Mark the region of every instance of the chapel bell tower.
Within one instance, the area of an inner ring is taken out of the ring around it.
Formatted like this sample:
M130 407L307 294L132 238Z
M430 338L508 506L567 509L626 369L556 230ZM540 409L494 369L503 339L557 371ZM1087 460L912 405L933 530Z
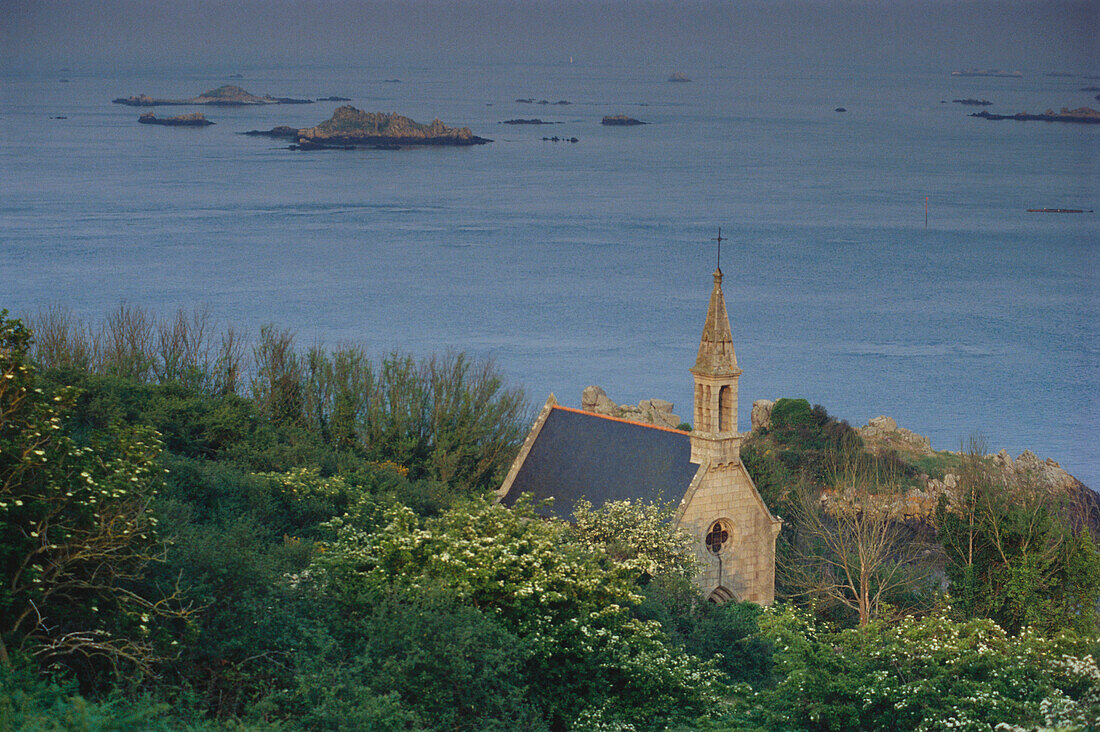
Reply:
M698 464L708 463L715 467L739 461L740 436L737 425L738 403L738 379L742 372L738 367L734 350L728 314L721 285L723 276L719 267L713 274L714 283L696 362L690 370L694 379L694 426L691 436L691 461Z

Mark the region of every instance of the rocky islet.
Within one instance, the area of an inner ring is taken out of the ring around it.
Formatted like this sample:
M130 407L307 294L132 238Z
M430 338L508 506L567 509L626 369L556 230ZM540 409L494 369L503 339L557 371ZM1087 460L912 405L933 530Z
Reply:
M601 124L605 126L637 126L647 124L644 122L622 114L605 116L601 119Z
M225 85L205 92L195 97L182 99L158 98L143 94L122 98L113 99L112 103L130 106L146 107L157 106L191 106L198 105L221 106L251 106L285 104L312 104L314 100L285 97L274 97L267 95L260 96L251 93L236 85Z
M994 114L986 111L971 114L968 116L991 120L1039 121L1048 122L1059 122L1083 124L1095 124L1100 123L1100 112L1087 106L1074 109L1063 107L1058 113L1049 108L1041 114L1033 114L1022 112L1011 115Z
M418 123L407 117L393 113L367 112L348 105L337 108L329 119L309 128L296 128L288 126L278 126L268 130L252 130L242 134L253 136L262 136L295 141L291 148L298 150L371 148L376 149L396 149L404 146L427 145L452 146L466 146L486 144L491 140L474 135L468 127L449 127L436 118L429 124Z
M168 126L201 127L215 124L206 119L204 113L198 112L170 117L161 118L157 118L153 112L145 112L139 116L138 122L144 124Z

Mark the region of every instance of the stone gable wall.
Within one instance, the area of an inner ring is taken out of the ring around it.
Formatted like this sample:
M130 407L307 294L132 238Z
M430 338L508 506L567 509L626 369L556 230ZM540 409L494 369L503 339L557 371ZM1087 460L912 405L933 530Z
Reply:
M706 596L721 586L733 592L738 599L766 605L774 601L775 541L779 528L763 505L743 463L738 462L707 468L693 491L689 491L680 507L679 524L689 530L696 539L696 552L703 570L697 580ZM719 519L726 519L733 525L734 533L730 545L717 556L710 552L705 545L705 537L712 523Z

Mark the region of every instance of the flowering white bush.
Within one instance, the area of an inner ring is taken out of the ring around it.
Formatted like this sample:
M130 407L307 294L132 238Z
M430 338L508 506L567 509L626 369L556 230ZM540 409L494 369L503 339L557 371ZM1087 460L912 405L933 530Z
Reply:
M697 560L692 548L691 534L673 523L671 507L622 500L609 502L595 510L587 500L581 500L575 506L572 529L580 540L603 546L617 563L635 572L652 577L661 574L672 574L692 578L697 572Z
M473 500L422 523L410 509L398 506L388 510L384 528L367 534L341 518L329 523L339 538L317 556L311 568L315 589L345 608L345 612L357 613L377 597L445 595L488 614L526 642L532 693L549 715L568 723L582 718L626 724L700 713L719 700L718 672L667 643L659 623L636 620L629 609L639 602L634 564L611 561L601 547L577 538L563 523L541 520L524 504L513 509ZM589 709L596 700L600 710Z
M952 621L944 612L920 619L907 617L896 623L874 622L864 628L834 632L818 626L805 611L781 606L769 609L761 619L761 633L774 644L776 668L783 678L775 689L756 695L756 717L777 728L934 730L953 729L989 731L999 724L1001 729L1036 729L1053 726L1066 730L1087 730L1100 716L1100 676L1095 659L1087 652L1089 642L1064 633L1050 639L1030 630L1012 637L991 620Z
M29 335L19 321L7 320L0 310L0 577L0 664L11 667L10 649L35 656L51 666L79 658L86 669L102 665L114 671L136 668L147 673L167 644L159 648L153 629L153 618L185 618L189 613L178 605L178 588L165 592L145 590L139 585L148 567L163 557L151 504L164 476L156 460L162 448L159 436L150 428L114 427L94 433L89 446L76 445L63 428L77 394L68 388L50 397L39 387L34 369L24 361Z

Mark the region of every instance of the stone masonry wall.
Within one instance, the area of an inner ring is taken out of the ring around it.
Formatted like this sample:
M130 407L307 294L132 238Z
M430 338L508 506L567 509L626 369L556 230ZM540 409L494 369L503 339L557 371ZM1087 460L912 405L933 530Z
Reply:
M696 552L703 570L698 580L704 594L708 595L721 585L731 591L740 599L766 605L774 601L774 548L778 528L761 502L743 464L739 462L708 468L694 493L685 497L686 505L682 505L680 524L689 530L696 539ZM725 518L734 528L729 545L716 557L705 546L705 536L713 522Z

